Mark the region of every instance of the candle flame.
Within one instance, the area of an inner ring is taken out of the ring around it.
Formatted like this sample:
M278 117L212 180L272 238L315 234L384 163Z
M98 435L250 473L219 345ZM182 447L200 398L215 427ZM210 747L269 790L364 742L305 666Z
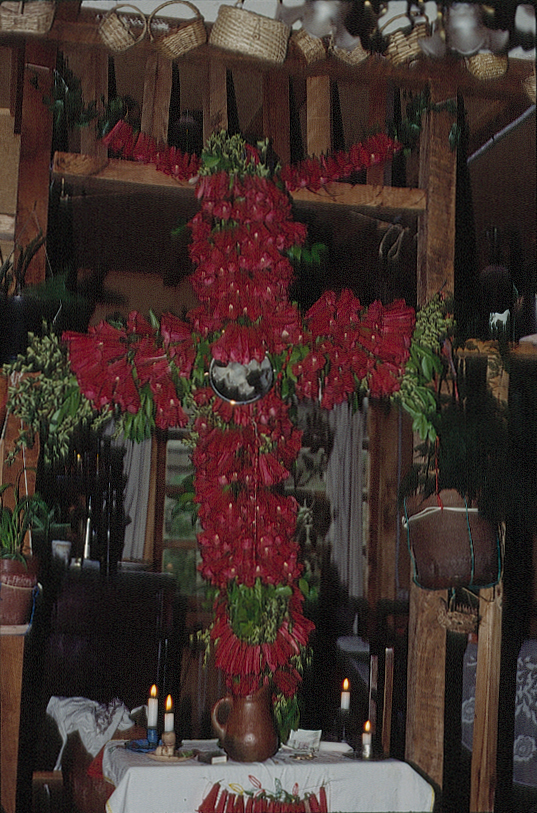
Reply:
M371 731L371 724L370 720L367 720L364 726L364 730L367 734L368 733Z
M348 691L349 689L349 681L346 677L343 682L343 691Z
M153 684L150 690L150 696L154 698L158 697L157 696L157 686L154 684Z
M172 699L170 694L166 698L165 707L165 711L167 712L171 712L173 708L173 704Z

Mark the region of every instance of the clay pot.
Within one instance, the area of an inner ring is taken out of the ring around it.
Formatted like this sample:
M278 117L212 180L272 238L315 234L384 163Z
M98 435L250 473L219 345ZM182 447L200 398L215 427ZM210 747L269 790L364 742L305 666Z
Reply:
M240 762L250 762L263 761L271 757L277 751L279 742L272 713L270 686L263 686L256 693L245 697L229 696L220 699L213 708L211 718L214 731L219 738L223 748L231 759Z
M499 581L501 559L499 541L499 529L478 513L478 509L472 506L467 508L463 499L456 490L442 490L439 495L434 494L425 499L419 495L405 499L406 515L402 520L407 529L410 551L414 567L414 581L421 587L428 589L446 589L459 586L482 587L495 584Z
M30 559L27 566L24 562L11 559L0 559L0 626L25 625L30 621L34 588L37 583L36 564Z

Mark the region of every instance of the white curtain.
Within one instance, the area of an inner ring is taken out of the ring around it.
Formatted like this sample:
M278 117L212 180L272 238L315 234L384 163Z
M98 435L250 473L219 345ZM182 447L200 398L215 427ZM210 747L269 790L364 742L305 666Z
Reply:
M124 494L124 508L126 520L125 536L122 560L143 560L148 509L151 460L151 439L140 442L134 442L120 436L111 440L112 446L124 450L123 465L123 472L126 479L126 484ZM112 435L115 427L111 423L104 433Z
M326 492L331 504L332 521L327 537L332 547L332 556L342 583L347 585L349 596L360 597L364 595L363 518L364 456L363 446L366 429L366 408L353 412L350 404L344 403L333 408L329 413L329 420L333 435L333 445L327 466L326 479Z

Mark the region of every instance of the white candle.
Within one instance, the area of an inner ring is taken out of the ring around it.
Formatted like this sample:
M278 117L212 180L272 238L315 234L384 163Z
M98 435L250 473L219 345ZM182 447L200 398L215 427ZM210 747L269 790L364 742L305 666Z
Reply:
M341 695L341 702L340 706L341 710L349 710L350 706L350 701L349 680L346 678L344 679Z
M173 704L172 700L171 695L167 695L165 706L164 725L164 732L170 732L174 731L174 721Z
M369 758L371 755L372 743L371 724L369 720L364 724L364 730L362 734L362 756L365 758Z
M157 729L158 713L158 706L157 689L156 685L152 685L150 692L150 697L148 698L147 727L150 729Z

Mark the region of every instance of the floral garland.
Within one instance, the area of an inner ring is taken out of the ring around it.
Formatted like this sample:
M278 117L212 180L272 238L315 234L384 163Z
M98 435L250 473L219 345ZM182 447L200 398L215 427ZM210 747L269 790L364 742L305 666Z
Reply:
M348 152L339 151L317 158L311 157L294 165L287 165L279 170L279 180L288 193L303 188L318 192L327 183L348 179L365 169L384 163L397 152L402 149L402 145L385 134L380 133L371 136L363 143L354 144ZM112 154L127 160L132 160L147 164L154 164L158 170L181 181L191 181L196 178L205 161L192 154L184 153L177 148L166 145L157 145L153 138L144 133L135 131L125 120L120 120L102 140ZM246 144L244 149L251 162L251 166L262 167L255 150ZM233 167L233 159L229 163Z
M303 585L299 546L295 537L297 500L280 492L299 453L302 438L290 415L290 399L318 398L326 409L346 400L361 389L378 398L416 391L422 382L410 366L412 386L401 387L411 362L421 359L411 347L416 315L401 299L386 307L377 301L365 309L351 291L328 292L303 316L287 296L293 273L288 252L305 241L306 227L293 221L288 193L272 180L264 148L253 150L238 136L212 135L200 165L190 159L188 172L195 170L201 209L191 220L191 257L196 267L190 279L201 304L182 320L170 314L149 321L132 312L125 325L102 323L83 334L66 333L70 362L82 392L98 409L114 411L126 436L140 440L154 429L190 425L193 453L195 497L201 529L198 536L202 576L216 589L215 619L208 635L215 645L216 662L225 672L228 690L244 696L267 682L273 687L276 713L283 740L298 721L297 691L308 655L308 639L314 625L303 615ZM209 383L210 363L241 365L269 358L276 377L272 390L259 401L243 404L221 399Z

